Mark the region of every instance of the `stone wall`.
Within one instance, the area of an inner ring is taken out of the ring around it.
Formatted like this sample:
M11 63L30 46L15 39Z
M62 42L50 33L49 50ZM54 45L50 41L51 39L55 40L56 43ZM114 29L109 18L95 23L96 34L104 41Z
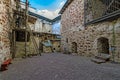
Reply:
M84 0L73 0L73 1L69 6L63 13L61 17L62 17L61 24L62 24L62 28L61 33L63 33L70 30L74 31L78 31L84 28L83 26L84 24Z
M10 58L10 45L9 34L10 30L9 19L9 15L8 14L11 7L10 6L10 0L0 0L0 62L2 62L7 59Z
M84 30L84 25L83 27L84 23L84 0L73 0L72 2L68 7L63 13L61 17L61 27L62 25L61 32L62 38L61 43L61 47L63 51L67 51L67 53L70 49L70 45L69 44L73 41L77 43L78 43L79 40L77 40L78 35L74 35L78 33L75 32L78 32L82 30ZM67 40L68 38L68 42ZM81 42L80 44L82 44Z
M16 52L15 57L18 58L25 57L25 55L29 55L32 54L37 54L35 50L37 50L35 48L32 40L30 36L30 39L27 43L26 47L27 51L27 53L25 54L25 42L17 41L16 42ZM36 36L34 36L34 38L38 47L39 47L39 41L42 41L42 39Z
M38 32L51 33L52 33L52 26L49 22L45 21L47 22L43 22L41 19L37 19L34 25L35 29L35 30L33 31Z
M43 45L43 52L46 53L56 52L60 52L61 51L60 47L61 49L60 44L61 40L56 38L57 35L51 34L47 34L43 36L42 37L43 40L42 41L43 43L49 40L51 42L52 46L50 47L51 46L47 46Z
M61 49L60 47L60 42L62 41L58 40L54 40L53 42L52 40L53 47L52 47L54 52L61 52L60 48Z
M93 56L99 54L98 50L100 46L103 46L101 45L97 45L99 44L98 41L99 38L103 38L108 39L108 41L109 45L108 43L109 49L108 47L109 53L107 53L111 55L111 60L113 59L113 55L116 61L120 61L120 50L119 52L120 46L119 47L120 43L120 19L115 20L111 21L106 21L94 24L89 25L88 24L84 30L84 17L83 19L84 15L84 4L83 6L84 0L74 0L67 8L62 15L62 21L61 19L62 23L61 22L62 26L62 37L61 44L62 48L61 46L63 52L73 52L72 49L72 44L73 42L77 43L77 54L85 56ZM114 56L111 51L111 46L115 46L116 48ZM115 44L117 45L114 45L113 40L115 40ZM77 26L82 26L80 27L79 27L76 29ZM74 22L77 20L79 22ZM115 32L115 35L112 33ZM79 4L79 5L77 4L78 2ZM71 6L75 5L74 6L74 7ZM79 10L76 10L77 9ZM72 16L69 16L70 15ZM81 17L78 17L79 16Z
M56 36L55 38L56 35L50 34L46 34L42 33L44 34L41 33L41 35L39 38L37 33L37 35L34 35L34 38L38 47L40 46L39 50L40 48L40 52L45 53L51 53L55 47L54 53L55 52L60 52L60 40L56 40ZM25 42L16 41L16 52L15 57L18 58L25 57L25 46ZM31 36L30 39L27 43L27 47L26 45L27 49L26 47L27 51L27 54L26 55L33 54L38 54L34 52L36 51L35 50L33 42L31 39ZM48 41L49 39L52 44L51 48L50 46L46 46L42 44L47 41Z

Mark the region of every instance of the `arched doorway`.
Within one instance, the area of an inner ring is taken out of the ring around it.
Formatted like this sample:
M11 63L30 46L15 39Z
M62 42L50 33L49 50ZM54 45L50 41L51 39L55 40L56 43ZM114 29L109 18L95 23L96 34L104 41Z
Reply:
M110 54L109 53L109 40L106 38L102 37L98 39L97 43L98 53Z
M77 53L77 43L76 42L72 42L72 53Z

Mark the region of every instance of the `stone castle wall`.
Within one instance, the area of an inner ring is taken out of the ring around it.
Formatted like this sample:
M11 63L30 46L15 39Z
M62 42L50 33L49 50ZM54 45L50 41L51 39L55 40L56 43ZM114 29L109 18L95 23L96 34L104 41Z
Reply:
M61 19L62 28L61 33L63 33L69 30L74 30L75 31L81 29L83 29L84 19L84 6L83 8L84 4L84 1L82 0L74 0L64 12L62 15L62 21Z
M7 59L10 58L10 45L9 34L10 30L9 19L8 11L9 11L11 7L10 6L10 0L0 0L0 62L2 62Z
M116 48L115 52L114 57L116 61L120 61L120 50L119 52L120 46L119 47L120 43L120 19L115 20L110 22L106 21L94 24L88 25L87 24L86 29L83 28L84 18L83 19L84 15L80 13L84 13L84 4L83 6L84 1L82 0L74 0L67 8L62 15L62 37L61 44L63 53L64 52L72 52L72 44L73 42L77 43L77 52L79 55L88 56L92 56L97 55L99 50L98 50L101 45L98 45L98 39L100 38L104 38L108 39L109 47L109 53L111 56L111 60L113 56L113 55L111 51L111 46L113 46L114 45ZM115 43L116 45L113 44L113 40L114 40L113 35L113 29L115 33L114 37L115 35ZM75 29L77 26L81 26L82 27L78 27L75 31ZM69 16L67 16L71 14L72 12L73 15ZM79 21L74 23L74 21L75 21L77 20ZM74 6L72 9L71 6L74 5ZM71 10L71 13L70 14L69 10ZM78 9L78 10L77 12L77 10L74 9ZM80 11L80 12L79 14L78 11L79 11ZM83 5L79 6L81 4ZM76 3L79 3L79 5L78 4ZM77 16L79 15L80 17ZM76 16L78 17L75 17Z
M69 45L72 39L75 39L76 41L73 42L76 42L78 40L75 38L79 36L75 35L76 34L78 34L75 32L78 32L84 29L83 25L84 23L84 1L82 0L73 0L73 1L63 13L61 17L61 26L62 24L61 35L63 36L61 42L61 47L63 51L65 50L66 51L70 50L70 45ZM67 40L68 38L68 42Z

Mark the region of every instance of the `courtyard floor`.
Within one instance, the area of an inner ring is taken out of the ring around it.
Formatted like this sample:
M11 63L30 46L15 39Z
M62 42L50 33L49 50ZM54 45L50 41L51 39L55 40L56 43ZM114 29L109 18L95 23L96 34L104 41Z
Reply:
M21 59L15 59L12 64L7 68L9 69L3 72L0 72L0 80L120 80L120 64L107 63L99 64L98 64L91 62L90 58L84 57L79 56L67 55L60 53L54 53L50 54L42 54L42 56L36 56L31 58Z

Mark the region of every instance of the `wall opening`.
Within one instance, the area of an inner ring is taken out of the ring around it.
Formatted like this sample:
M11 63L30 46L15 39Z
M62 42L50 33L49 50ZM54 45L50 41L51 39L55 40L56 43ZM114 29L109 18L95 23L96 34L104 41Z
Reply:
M72 53L77 53L77 43L76 42L72 42Z
M18 30L14 32L16 32L16 41L21 42L25 42L25 31L22 31ZM27 43L30 39L30 35L28 31L27 34Z
M102 37L98 39L97 43L98 53L110 54L109 53L109 40L106 38Z
M66 42L68 43L68 38L66 38Z

